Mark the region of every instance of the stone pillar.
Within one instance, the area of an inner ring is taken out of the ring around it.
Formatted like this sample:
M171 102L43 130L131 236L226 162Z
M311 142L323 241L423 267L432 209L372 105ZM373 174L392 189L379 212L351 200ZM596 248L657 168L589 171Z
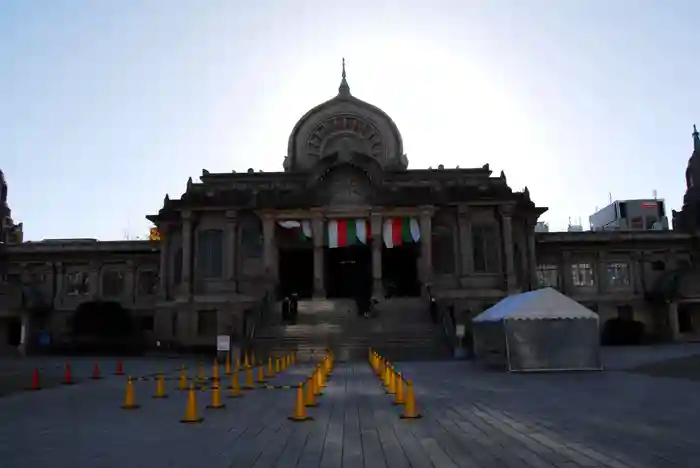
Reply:
M598 294L604 294L608 288L608 284L606 259L604 255L599 252L595 257L595 262L594 269L596 278L594 279L597 283L597 288Z
M382 234L382 215L373 213L370 217L370 223L372 235L372 243L371 247L372 251L372 267L373 289L372 295L376 298L383 298L384 294L382 276L382 247L383 243Z
M181 282L180 286L181 294L189 298L192 292L192 233L193 229L192 216L192 212L188 210L182 211L182 265Z
M167 225L163 224L158 227L161 238L160 243L160 248L159 281L159 285L158 296L160 300L168 300L168 273L170 269L170 252L169 245L171 244Z
M262 221L263 223L263 237L264 241L263 248L263 261L266 279L270 283L267 287L274 288L276 281L276 277L275 273L276 269L274 247L275 249L275 243L274 239L275 233L275 220L272 213L264 213Z
M458 209L458 225L460 249L459 250L461 258L460 265L460 271L462 276L471 275L474 271L472 236L469 209L467 205L460 205Z
M433 211L431 207L422 207L419 220L420 228L421 254L421 267L419 270L421 273L421 280L425 286L429 285L432 280L432 275L433 271L432 266L432 217Z
M324 236L324 221L319 212L317 213L312 220L313 240L314 245L313 258L314 289L313 296L320 298L325 298L326 295L324 281L324 248L323 244Z
M505 257L505 265L506 287L509 294L517 292L517 280L515 272L514 263L513 233L510 207L509 207L501 211L503 239L503 250Z
M101 293L100 268L99 263L93 261L89 263L88 278L89 295L92 300L95 300L99 298Z
M224 256L225 254L224 269L224 277L229 286L228 290L237 291L236 284L237 277L236 272L237 240L237 211L227 211L226 214L225 241Z
M534 290L540 287L539 286L537 276L537 268L536 245L536 241L534 229L534 224L528 228L527 239L528 245L529 267L529 281L531 290Z
M60 308L62 305L62 301L65 294L64 286L65 276L64 268L62 262L56 262L54 267L55 269L55 275L56 279L53 300L54 308Z
M572 276L571 259L570 252L564 250L561 254L561 258L559 268L560 272L559 270L561 293L569 295L573 292L572 287Z
M678 316L678 302L672 302L668 304L668 318L670 337L671 341L675 342L679 340L680 336L680 330Z

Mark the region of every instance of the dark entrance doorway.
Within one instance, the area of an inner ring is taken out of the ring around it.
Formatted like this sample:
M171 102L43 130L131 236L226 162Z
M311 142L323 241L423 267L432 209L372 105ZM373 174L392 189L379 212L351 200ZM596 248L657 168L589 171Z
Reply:
M325 260L325 283L327 298L354 298L371 294L372 288L371 249L368 245L352 246L326 249Z
M419 244L405 244L407 245L396 246L390 249L385 247L382 250L382 274L384 281L384 285L386 294L391 297L404 296L420 296L420 285L418 279L417 261L418 261L420 248Z
M280 299L295 293L301 298L308 298L312 297L313 291L313 250L310 248L299 248L295 249L283 249L279 251L279 289Z

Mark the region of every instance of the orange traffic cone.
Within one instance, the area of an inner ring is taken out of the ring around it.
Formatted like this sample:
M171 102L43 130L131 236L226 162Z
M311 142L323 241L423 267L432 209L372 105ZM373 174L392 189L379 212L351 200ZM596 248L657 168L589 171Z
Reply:
M275 360L275 374L279 374L281 370L280 360L281 359L277 358Z
M211 394L211 403L205 408L210 409L223 409L226 405L221 402L220 386L215 381L212 385Z
M254 388L253 377L253 373L252 366L248 365L245 370L245 380L244 389L249 390L253 389Z
M64 377L62 384L67 385L73 385L75 382L72 377L72 373L70 364L68 361L65 366L65 370Z
M406 400L403 413L400 417L402 419L418 419L422 417L418 410L416 406L415 397L412 382L407 380L406 385L407 389Z
M231 362L230 355L227 353L225 361L225 374L226 376L230 376L232 372L231 369Z
M228 394L228 398L235 398L243 396L240 385L239 380L239 371L235 370L231 377L231 383L230 390Z
M294 412L292 416L288 417L289 420L297 422L308 421L313 419L307 413L304 398L303 384L299 382L297 389L295 401Z
M241 369L241 362L239 358L237 358L235 362L235 366L234 370L236 371L240 371Z
M319 368L317 368L312 377L313 383L314 392L315 396L320 396L324 394L321 391L321 373Z
M395 371L392 367L389 371L389 384L387 388L386 389L386 393L390 395L394 395L396 392L396 373Z
M159 398L157 399L167 398L168 396L165 391L164 377L162 373L157 376L156 383L156 390L154 396L153 394L153 398Z
M307 381L305 387L305 396L304 405L307 407L314 407L319 406L315 399L314 378L310 377Z
M264 375L263 365L261 363L258 367L258 371L257 382L258 384L262 384L266 383L266 381Z
M119 359L117 360L116 369L114 375L119 375L117 376L124 375L123 364L121 359Z
M128 376L126 387L124 403L121 407L127 410L137 409L141 406L135 403L135 397L132 378Z
M250 364L248 353L246 351L244 354L244 360L243 364L246 368L250 366L251 362Z
M213 363L212 370L212 378L211 380L215 383L219 382L220 378L220 371L218 362L215 358Z
M93 367L93 369L91 379L96 380L102 379L101 378L99 364L97 361L95 361Z
M404 383L400 373L395 375L396 384L396 388L395 397L393 403L395 405L401 405L405 404Z
M196 423L201 423L204 419L198 415L196 400L196 396L193 383L190 386L188 393L186 410L184 418L179 421L182 423L187 423L191 424Z
M186 372L184 365L182 365L180 369L179 378L179 384L178 386L179 390L183 391L187 390L187 382L188 380Z
M273 371L272 358L268 356L268 360L266 377L271 378L275 376L274 369Z
M36 369L35 367L32 373L30 388L29 386L28 390L40 390L41 388L39 374L37 367Z

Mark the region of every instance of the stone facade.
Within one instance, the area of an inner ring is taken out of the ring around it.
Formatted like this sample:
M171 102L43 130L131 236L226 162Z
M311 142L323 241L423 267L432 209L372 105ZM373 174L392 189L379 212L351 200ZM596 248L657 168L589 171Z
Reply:
M667 330L675 340L681 337L677 308L700 299L691 286L679 294L654 300L663 275L692 258L696 234L671 231L639 232L534 233L534 226L545 208L535 206L526 187L522 192L512 191L503 172L494 177L488 165L478 168L409 170L400 132L390 117L378 108L351 95L344 71L338 95L305 113L291 133L283 172L210 173L204 169L198 183L188 179L185 192L177 199L166 196L160 211L148 217L160 230L161 241L100 242L88 240L30 242L4 246L8 268L0 299L0 318L20 320L31 330L29 310L47 306L52 312L40 327L52 331L56 341L68 336L69 318L81 301L115 300L141 317L142 327L156 339L186 345L212 344L216 334L238 334L243 327L244 313L280 285L280 252L293 242L279 227L287 220L311 226L311 241L307 246L313 266L313 296L326 296L325 254L327 225L332 220L365 219L371 228L371 282L374 295L385 294L381 236L386 220L405 218L416 220L420 230L416 267L418 279L464 320L508 294L551 285L598 311L603 319L629 313L653 330Z

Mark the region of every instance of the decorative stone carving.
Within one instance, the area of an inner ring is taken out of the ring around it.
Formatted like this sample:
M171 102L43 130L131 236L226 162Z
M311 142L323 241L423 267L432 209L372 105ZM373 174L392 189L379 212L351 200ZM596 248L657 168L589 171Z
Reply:
M368 181L365 175L359 170L346 166L342 166L332 170L326 179L326 183L323 190L325 201L330 205L354 205L367 203L371 189Z
M306 142L306 151L309 156L319 159L337 151L341 153L343 149L346 153L351 149L355 151L371 155L375 159L383 161L385 152L381 133L374 124L358 116L350 115L338 115L322 122L313 130Z

